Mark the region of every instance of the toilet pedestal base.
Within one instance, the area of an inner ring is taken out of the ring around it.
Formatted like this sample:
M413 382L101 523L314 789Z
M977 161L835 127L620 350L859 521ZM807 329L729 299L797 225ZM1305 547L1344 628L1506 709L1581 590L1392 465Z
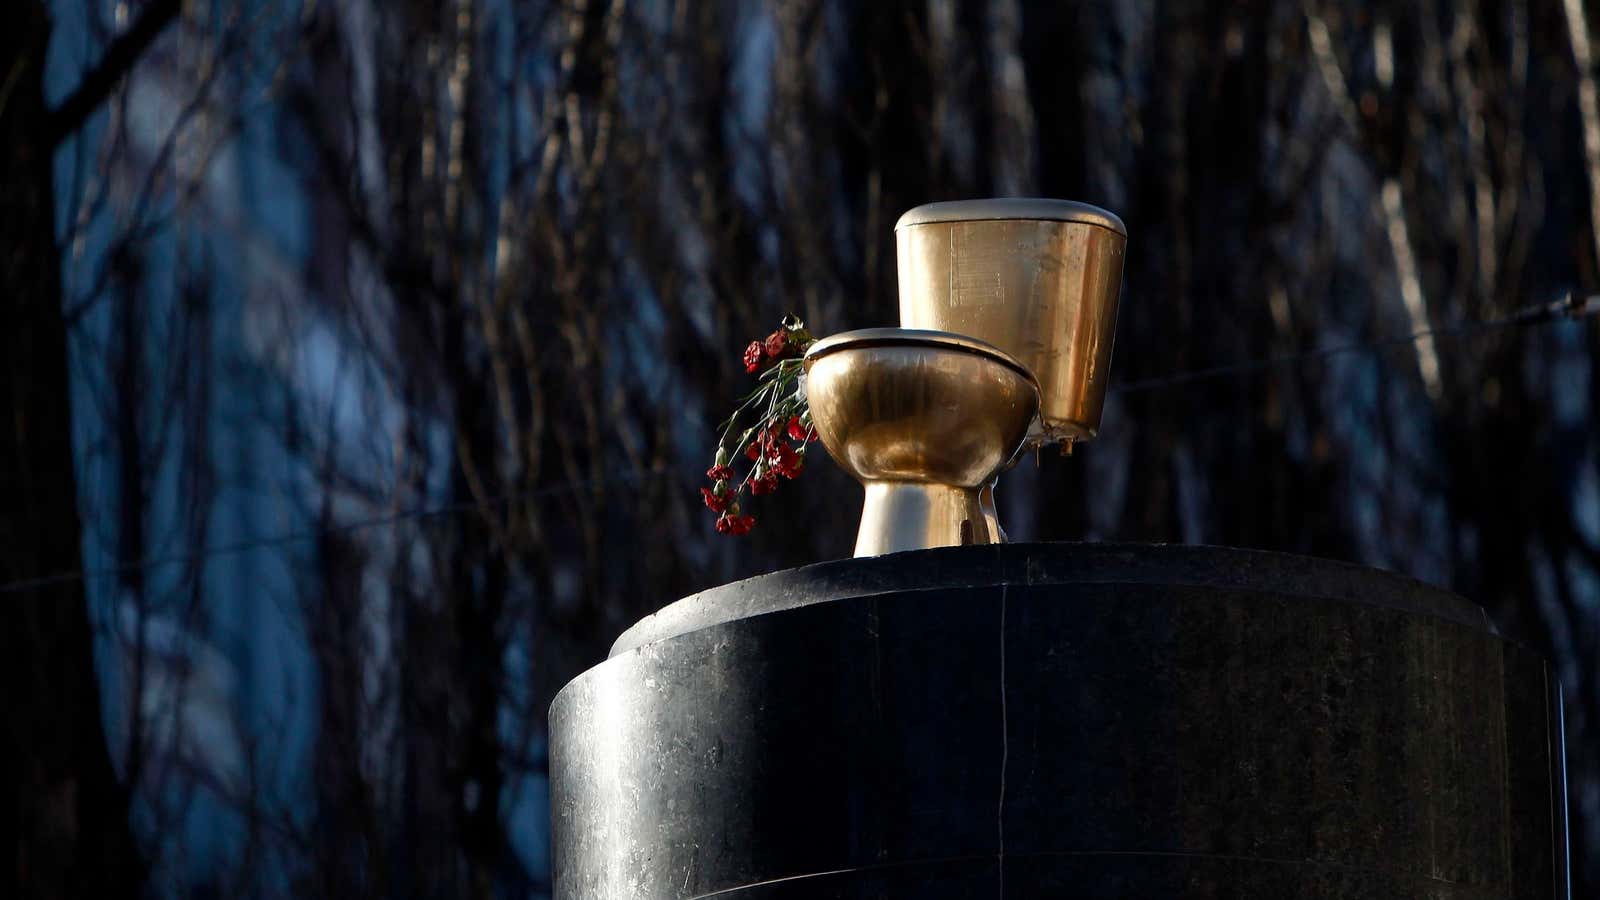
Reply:
M910 549L997 543L1003 540L981 504L979 488L965 489L943 484L876 481L865 483L865 501L854 553L856 557L876 556Z

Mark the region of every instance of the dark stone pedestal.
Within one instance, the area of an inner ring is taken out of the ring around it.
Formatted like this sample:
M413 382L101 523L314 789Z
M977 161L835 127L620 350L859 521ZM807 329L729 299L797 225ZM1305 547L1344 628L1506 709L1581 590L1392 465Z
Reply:
M1567 868L1558 691L1537 654L1498 635L1478 607L1446 592L1391 574L1320 560L1209 547L1016 544L942 549L820 564L751 579L683 599L627 631L606 661L568 684L550 710L556 897L561 898L1039 898L1086 897L1565 898Z

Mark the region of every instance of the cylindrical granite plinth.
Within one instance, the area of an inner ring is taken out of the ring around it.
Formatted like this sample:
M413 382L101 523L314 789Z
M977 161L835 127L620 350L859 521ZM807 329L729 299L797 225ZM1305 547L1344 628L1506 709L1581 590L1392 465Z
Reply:
M608 660L573 680L550 710L555 896L561 900L641 898L1060 898L1065 897L1566 898L1568 885L1559 692L1539 655L1499 636L1478 607L1450 593L1392 574L1323 560L1208 547L1051 544L1012 544L938 549L810 565L716 588L675 603L624 633Z

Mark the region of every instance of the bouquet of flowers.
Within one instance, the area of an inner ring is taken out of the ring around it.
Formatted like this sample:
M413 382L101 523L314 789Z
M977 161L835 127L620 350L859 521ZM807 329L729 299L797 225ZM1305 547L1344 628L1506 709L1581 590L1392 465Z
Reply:
M755 496L775 493L781 479L792 480L803 470L807 444L815 437L804 387L803 354L816 341L798 317L785 315L779 328L761 340L751 342L742 354L746 372L757 376L758 383L722 425L713 465L706 472L712 486L700 488L706 506L717 515L716 530L722 534L744 535L755 525L755 517L744 512L740 500L745 493ZM742 476L734 469L741 457L749 463Z

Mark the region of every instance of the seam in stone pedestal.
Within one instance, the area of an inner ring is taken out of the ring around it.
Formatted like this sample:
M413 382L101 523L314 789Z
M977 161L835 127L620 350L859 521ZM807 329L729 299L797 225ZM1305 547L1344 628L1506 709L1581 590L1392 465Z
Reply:
M1002 582L999 606L999 684L1001 723L1001 759L999 769L999 796L997 808L998 870L999 897L1003 900L1005 889L1004 873L1005 855L1005 828L1004 817L1006 798L1006 780L1009 755L1006 654L1006 607L1008 596L1008 585Z

